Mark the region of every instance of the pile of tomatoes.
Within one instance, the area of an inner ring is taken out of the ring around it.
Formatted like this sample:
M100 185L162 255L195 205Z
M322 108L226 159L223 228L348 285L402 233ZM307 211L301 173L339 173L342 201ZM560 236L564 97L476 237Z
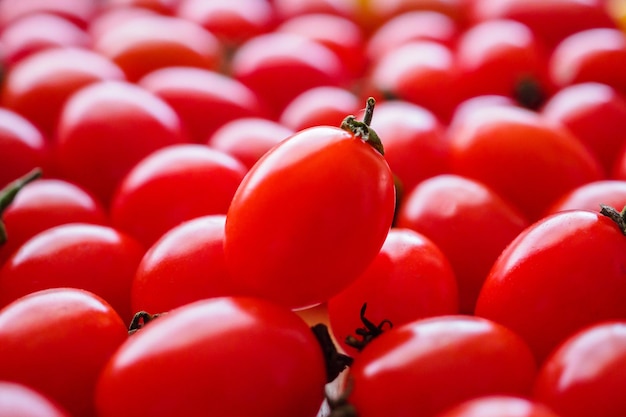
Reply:
M626 193L626 1L617 0L0 0L0 190L0 414L36 417L380 417L622 417L626 415Z

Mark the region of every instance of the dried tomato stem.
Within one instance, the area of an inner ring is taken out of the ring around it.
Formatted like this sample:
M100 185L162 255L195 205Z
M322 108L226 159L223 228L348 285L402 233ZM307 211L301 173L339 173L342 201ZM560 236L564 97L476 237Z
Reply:
M347 116L343 121L340 127L345 130L360 138L365 142L369 144L382 155L384 155L384 148L380 139L374 130L370 126L372 120L375 103L375 99L371 97L368 98L363 121L358 121L355 116L351 115Z
M357 337L350 335L345 339L346 344L356 349L360 352L374 339L381 335L384 331L384 326L388 325L389 329L393 327L392 322L386 319L377 324L374 323L365 316L367 305L367 303L364 303L361 308L360 313L360 319L364 326L355 330L355 333L360 337L360 341Z
M11 203L12 203L16 196L23 187L29 183L41 177L42 173L41 168L35 168L25 175L15 180L10 183L0 191L0 218ZM1 219L0 220L0 245L4 244L7 240L7 235L5 226Z
M615 222L618 226L622 234L626 235L626 206L622 209L621 213L614 208L608 205L600 204L601 208L600 213L608 217Z
M128 330L129 336L140 330L144 327L150 322L162 315L164 313L151 314L145 311L138 311L133 317L129 326Z
M339 353L330 335L328 328L325 324L319 323L311 327L311 329L316 337L323 352L326 364L327 382L329 383L335 380L342 371L352 364L353 358L345 354Z

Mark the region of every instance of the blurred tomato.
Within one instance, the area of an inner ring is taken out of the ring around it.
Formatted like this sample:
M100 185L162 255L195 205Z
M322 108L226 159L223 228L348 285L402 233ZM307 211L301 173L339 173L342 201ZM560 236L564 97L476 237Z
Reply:
M70 414L53 400L40 392L26 385L18 383L6 381L0 381L0 414L15 417L70 417Z
M436 416L439 417L563 417L556 414L547 406L537 401L519 396L495 395L480 397L465 401Z
M103 7L106 10L129 8L141 8L165 15L170 15L174 13L178 4L179 4L181 0L100 0Z
M546 210L546 215L562 211L574 209L582 209L596 212L600 210L602 204L621 209L626 206L626 179L622 180L615 180L607 179L587 183L575 188L562 196Z
M48 0L2 0L0 3L0 27L3 27L12 22L32 14L43 13L49 13L56 14L77 24L83 28L87 27L92 18L97 14L99 6L99 0L56 0L52 1Z

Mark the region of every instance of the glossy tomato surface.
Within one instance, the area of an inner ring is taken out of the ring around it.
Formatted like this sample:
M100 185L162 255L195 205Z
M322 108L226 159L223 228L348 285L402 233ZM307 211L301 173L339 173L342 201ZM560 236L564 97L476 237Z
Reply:
M26 385L19 383L4 381L0 381L0 414L16 417L70 417L69 413L55 401L38 391Z
M545 405L533 400L519 396L495 395L480 397L466 401L438 415L437 417L561 417Z
M305 322L293 312L264 300L251 298L218 297L199 301L179 308L153 321L130 337L111 358L100 376L96 396L98 415L104 417L125 416L130 417L151 416L156 417L193 416L306 417L314 417L323 402L326 376L322 351L313 333ZM137 388L143 386L151 387L138 396Z

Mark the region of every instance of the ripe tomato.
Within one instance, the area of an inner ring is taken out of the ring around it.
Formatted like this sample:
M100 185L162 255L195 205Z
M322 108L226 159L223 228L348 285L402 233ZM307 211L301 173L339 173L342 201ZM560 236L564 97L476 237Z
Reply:
M617 223L602 213L583 210L570 210L547 216L525 229L501 254L485 280L476 305L476 314L497 321L521 335L531 347L539 363L543 362L550 352L574 332L598 321L609 319L626 318L626 306L623 301L626 296L626 238Z
M592 415L598 417L613 417L626 415L626 405L620 392L626 381L626 320L602 322L587 327L572 335L559 346L547 359L540 370L535 383L534 398L552 408L563 417L583 417Z
M7 230L8 236L7 242L0 247L0 267L9 256L26 241L36 234L57 225L68 223L86 223L103 225L108 224L109 220L104 208L98 200L84 189L72 183L59 179L43 178L24 186L3 213L2 218Z
M130 8L142 8L154 12L166 15L170 15L174 13L180 0L102 0L101 2L104 9L108 10Z
M227 297L217 297L198 301L181 307L153 321L130 337L114 354L101 374L96 393L98 415L102 417L163 417L186 416L311 417L315 416L323 401L326 376L322 351L310 327L293 312L262 299ZM151 387L138 395L138 387Z
M0 306L4 306L18 298L32 292L44 289L58 287L71 287L84 289L94 293L106 300L124 320L130 321L133 314L130 307L130 290L135 272L145 250L138 242L129 236L111 227L93 224L71 223L49 228L35 235L18 248L0 269Z
M206 69L180 66L181 67L169 67L156 70L149 73L137 82L139 86L146 89L166 101L178 114L191 140L198 142L204 142L218 128L223 124L235 119L243 117L262 117L265 113L256 94L244 85L233 79L217 72Z
M366 318L375 324L387 321L393 326L398 326L421 318L439 315L458 313L458 288L452 267L443 253L431 240L420 234L409 229L393 228L389 233L379 253L364 273L349 286L328 301L328 315L332 332L344 350L354 353L354 348L346 342L346 338L353 335L356 328L363 327L358 312L366 303Z
M479 182L465 177L449 174L442 174L424 180L407 193L398 211L396 226L414 230L426 236L442 251L451 264L458 283L461 313L473 312L478 293L489 270L500 253L523 229L529 225L529 221L512 205L492 190Z
M53 400L34 389L23 384L5 381L0 381L0 415L19 417L70 417L70 414Z
M125 76L121 69L110 60L91 50L73 47L57 47L46 49L33 54L11 67L3 83L2 100L2 105L22 115L43 131L47 137L54 137L62 108L70 95L89 84L105 80L123 80Z
M463 401L486 395L503 394L524 396L530 394L536 373L536 365L529 347L519 336L503 326L489 320L473 316L447 315L417 320L386 331L368 345L354 360L346 379L347 401L353 406L360 417L384 416L393 417L407 416L422 417L431 417Z
M626 143L626 99L616 90L608 85L594 82L586 82L564 87L547 101L541 111L542 116L551 122L564 125L568 129L596 156L602 165L607 176L612 175L620 152Z
M95 194L107 207L114 191L120 181L137 162L152 152L162 147L187 141L180 118L166 102L154 94L130 82L114 81L93 83L80 90L69 99L60 116L56 145L56 162L63 178L76 182Z
M511 106L492 106L476 110L468 115L449 132L451 151L451 171L455 174L472 178L483 183L521 210L530 221L537 220L550 204L563 194L582 184L604 178L601 165L587 149L567 130L553 125L534 112Z
M292 135L295 131L275 121L264 118L239 118L223 124L206 142L212 148L222 151L231 155L238 159L249 169L267 152L281 141L286 138Z
M391 226L394 213L395 193L392 173L380 152L370 143L376 136L368 127L373 107L371 103L363 123L348 117L345 130L324 125L303 130L284 140L263 156L250 170L237 190L227 214L224 249L228 268L234 280L252 294L270 299L292 307L304 307L323 302L345 287L362 273L379 251Z
M128 337L127 327L111 306L99 297L87 291L69 288L56 288L36 292L19 299L0 310L0 380L17 382L31 387L61 405L74 417L88 417L95 415L94 396L97 379L106 363L116 350Z
M614 207L626 207L626 180L614 180L609 179L590 182L585 184L572 190L561 197L547 209L545 215L552 214L561 211L576 209L582 209L592 211L596 211L600 210L602 204Z
M149 247L168 230L184 221L200 216L211 214L226 214L232 198L247 171L246 167L232 156L200 144L181 144L165 147L152 153L137 163L122 180L111 202L110 215L112 224L142 242L145 247Z
M41 13L53 13L68 19L84 28L88 25L91 20L98 12L99 4L99 0L57 0L53 1L45 0L4 0L0 2L0 26L4 27L9 23L32 14Z
M407 12L414 11L432 11L443 14L449 17L459 24L464 24L467 14L466 8L467 0L390 0L386 1L368 0L363 0L362 2L365 12L363 17L367 17L371 22L362 22L362 24L378 27L394 17Z
M169 16L147 14L126 19L117 25L111 26L105 31L100 32L98 37L94 38L93 49L116 63L125 73L128 80L136 81L148 73L157 69L172 66L189 66L215 70L220 66L221 52L221 47L216 37L201 26L191 21L180 18Z
M526 398L516 396L496 395L490 395L469 400L461 403L436 416L439 417L562 417L564 416L558 415L545 405L537 401Z

